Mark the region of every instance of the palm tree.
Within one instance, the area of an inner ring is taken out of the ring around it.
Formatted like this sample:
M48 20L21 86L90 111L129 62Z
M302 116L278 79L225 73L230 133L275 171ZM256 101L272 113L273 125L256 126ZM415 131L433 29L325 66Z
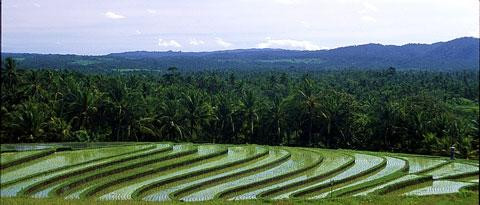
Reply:
M207 125L214 117L212 114L212 108L206 101L204 96L198 92L193 91L188 94L183 93L181 103L184 108L185 108L184 117L187 122L189 130L189 135L193 140L197 137L202 125Z
M98 110L98 103L101 97L102 99L102 94L95 90L84 88L77 87L77 89L73 90L65 96L65 101L68 112L70 112L66 114L71 116L71 123L78 129L86 129L93 125L92 118Z
M386 148L390 148L390 140L388 140L394 136L392 136L395 132L396 125L395 127L395 125L397 113L399 113L399 105L393 101L389 100L383 100L382 102L376 105L377 107L378 105L377 118L378 123L380 126L380 131L379 135L384 137L383 138L383 146Z
M235 104L231 97L221 94L216 98L216 105L213 109L215 114L214 113L215 118L216 136L213 136L212 143L215 143L217 139L223 138L222 143L231 143L233 139L229 137L233 137L236 132L236 128L234 120L234 115L237 110L236 109Z
M44 141L43 136L44 138L45 129L48 124L48 108L44 103L39 103L32 99L30 99L17 106L15 111L10 113L9 114L8 118L10 122L8 126L9 126L13 134L17 136L17 142L27 142Z
M154 118L150 117L143 117L139 119L134 119L134 120L131 126L131 135L128 136L133 136L137 142L141 140L142 141L153 141L157 139L153 139L150 137L158 137L156 130L155 132L154 122Z
M140 91L136 91L128 88L124 78L112 78L108 84L108 91L109 101L106 102L107 106L107 111L111 117L110 124L112 131L112 137L114 137L116 141L121 141L128 140L132 132L132 126L135 126L135 111L138 106L140 101L142 100L142 96ZM135 78L130 78L130 83L135 84L140 84L132 81L138 80Z
M68 122L61 118L57 117L51 117L49 121L45 130L46 141L51 142L55 142L68 141L70 140L72 135L71 126Z
M313 93L314 91L312 83L309 79L305 79L304 82L302 89L299 90L299 96L300 104L307 118L308 128L308 133L306 142L304 141L305 144L310 145L312 144L312 135L313 123L316 118L317 118L316 109L317 108L319 104L317 96Z
M13 58L9 57L5 59L5 65L7 76L7 87L12 90L15 90L17 82L16 63L16 62Z
M40 81L41 81L41 78L38 73L39 72L31 71L29 72L28 73L28 77L29 85L28 83L25 87L24 85L22 91L28 96L30 96L40 100L46 100L44 99L46 96L45 91Z
M184 127L182 125L181 121L182 116L180 114L178 110L178 105L176 101L171 100L163 102L159 105L157 109L157 113L153 119L153 123L156 130L158 136L164 137L165 136L168 141L177 141L182 140L184 136L183 131Z
M279 144L282 138L283 126L285 119L286 116L283 108L285 100L281 100L278 98L274 98L274 100L272 104L270 109L268 109L266 116L267 116L266 123L270 128L273 132L275 138L273 140L269 139L267 139L267 143L270 144Z
M259 119L259 117L257 113L258 101L256 97L254 92L250 90L249 90L245 92L244 93L241 99L240 110L244 119L244 123L246 123L248 131L248 135L247 133L248 138L245 139L246 142L251 143L253 142L254 130L255 124Z
M343 109L347 109L346 104L352 103L352 101L344 103L345 100L344 97L341 93L334 91L326 90L321 97L322 104L319 110L321 114L321 118L324 123L326 127L326 131L325 135L326 139L326 145L330 148L332 143L332 139L334 134L338 137L342 137L345 139L341 140L345 143L348 143L344 132L338 128L340 128L339 124L346 120L347 116L345 116L348 111Z

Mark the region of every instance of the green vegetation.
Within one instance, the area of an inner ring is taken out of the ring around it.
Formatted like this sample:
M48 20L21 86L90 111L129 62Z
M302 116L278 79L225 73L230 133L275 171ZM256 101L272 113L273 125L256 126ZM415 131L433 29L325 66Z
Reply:
M299 199L342 198L352 196L377 195L426 195L449 194L470 190L477 191L479 169L478 165L472 165L476 161L463 159L446 163L439 157L347 150L334 150L309 148L251 145L235 145L176 143L143 143L119 145L97 148L57 150L53 153L28 161L24 161L2 170L2 177L0 194L2 198L27 196L37 198L63 198L68 200L94 198L102 200L189 201L200 201L226 199L233 200L262 199L264 203L271 199L277 200L290 199ZM409 161L402 158L415 158L415 175L410 174ZM8 153L7 157L24 156L32 151ZM433 165L429 159L437 159L441 162ZM47 147L54 147L53 144L43 144Z
M270 71L313 70L329 69L342 70L346 68L362 69L367 68L378 69L392 66L402 69L449 71L464 69L479 70L479 38L464 37L445 42L438 42L431 44L408 44L401 46L396 46L376 44L370 44L350 46L326 50L308 51L273 49L246 49L204 52L176 52L172 51L158 52L136 51L93 56L77 55L43 54L13 53L2 53L2 61L9 56L20 60L18 65L23 68L40 69L49 68L96 72L110 72L117 69L124 71L140 70L142 69L163 72L170 66L175 66L183 68L188 72L205 71L211 69L222 71L234 70L244 71L266 70Z
M330 192L333 191L333 187L341 184L351 182L357 178L364 176L385 167L386 163L385 158L370 155L360 154L354 154L355 160L355 164L350 167L346 170L333 177L315 184L305 187L294 192L281 195L275 198L279 199L293 197L304 197L321 198L325 197L322 192L327 188L331 188Z
M54 171L84 165L89 163L111 158L119 155L123 155L146 147L146 146L123 146L122 149L115 148L105 148L73 151L69 152L57 152L40 159L32 161L28 163L13 167L3 170L1 181L2 183L6 183L17 180L21 178L25 178L31 175L40 175Z
M3 203L30 203L29 199L20 197L52 198L53 203L65 203L56 199L81 199L71 203L85 203L92 198L106 200L126 200L130 203L142 203L135 200L154 201L195 201L212 200L206 203L221 203L225 200L240 200L257 199L251 203L312 203L321 198L332 198L328 203L345 202L355 204L374 199L382 203L381 195L396 197L400 195L414 195L401 200L415 202L424 200L415 195L461 194L432 197L431 200L448 201L452 198L469 203L472 196L478 196L478 162L469 159L478 158L479 84L477 70L449 72L400 71L393 68L382 70L303 70L246 72L242 71L191 71L170 67L166 72L149 72L147 68L135 68L127 73L122 71L104 73L92 72L81 73L56 70L31 70L17 69L15 60L7 58L2 66L1 80L0 139L3 143L0 157L1 185L0 195ZM453 144L456 148L457 161L435 155L448 155ZM77 64L94 65L98 63L80 58ZM270 63L287 63L284 58L276 58ZM294 63L316 63L308 58Z
M260 189L259 192L255 191L251 192L235 197L237 199L248 199L260 197L261 198L277 196L281 194L288 195L296 190L300 187L309 185L317 181L322 180L335 175L351 167L355 162L355 158L348 154L342 153L338 151L326 150L322 150L320 153L324 158L321 164L317 168L312 170L304 175L278 184L264 190Z
M285 162L292 155L284 150L274 149L270 149L268 156L257 160L252 163L239 167L228 170L224 170L223 172L215 173L210 174L204 177L200 177L181 183L180 182L165 189L165 187L158 188L159 183L151 184L142 187L132 194L133 197L141 199L142 196L146 196L143 199L151 201L161 201L171 199L177 199L181 196L185 195L193 190L214 186L243 176L247 176L256 172L260 172L274 167L281 163Z
M387 163L385 168L378 172L368 177L351 184L329 192L324 195L325 197L329 194L336 196L340 196L355 193L360 191L358 190L363 190L369 187L372 187L376 185L383 184L393 179L398 178L403 175L404 172L409 169L408 163L400 159L391 157L386 157Z
M315 200L300 200L302 199L292 200L274 201L261 199L259 200L235 201L217 200L202 202L197 202L194 204L203 205L265 205L269 204L276 205L284 205L299 204L312 205L316 204L335 205L342 205L346 204L353 205L390 205L394 202L399 205L445 205L449 204L462 205L473 205L479 203L479 196L478 192L463 192L463 193L444 195L436 195L416 197L414 196L380 196L350 197ZM43 199L21 198L0 198L0 203L7 205L68 205L89 205L93 204L104 205L114 205L120 203L117 201L79 200L65 200L56 198L50 199ZM127 205L154 205L159 203L157 202L134 201L122 201L122 204ZM183 202L173 201L171 202L164 202L161 204L170 205L175 205L186 204Z
M43 149L45 150L31 151L27 151L16 153L13 152L1 153L0 160L0 169L4 169L14 165L33 160L40 157L48 155L54 152L56 150L52 149Z
M438 181L433 181L431 186L429 186L422 188L417 188L414 190L410 192L405 193L405 195L422 195L441 194L445 194L454 193L458 192L461 188L471 184L463 182L459 182L445 181L440 180Z
M190 155L185 157L175 157L169 161L165 161L159 160L160 163L147 166L145 170L139 169L129 173L124 176L120 176L111 180L112 176L108 176L110 181L99 185L95 185L89 188L82 194L85 196L94 196L103 190L110 188L114 185L122 182L126 182L138 179L147 176L159 173L165 174L170 170L176 174L176 175L180 175L183 169L192 165L200 172L202 168L203 163L207 163L210 159L215 160L219 159L214 157L222 156L228 152L224 147L220 146L209 145L207 146L199 146L197 154ZM129 187L124 195L128 199L132 192L134 192L136 188ZM157 179L160 175L154 175L153 179ZM111 199L109 196L107 199Z
M172 67L166 72L143 72L79 73L67 71L16 69L16 61L8 57L2 67L1 119L0 138L4 143L130 141L163 141L236 144L241 143L311 147L357 149L443 155L448 155L450 146L456 145L458 157L469 158L478 156L478 114L478 70L451 72L398 71L393 68L382 70L303 71L299 70L246 72L242 71L188 72Z
M94 64L99 63L99 61L91 60L76 60L72 62L72 64L76 64L84 66L86 66Z

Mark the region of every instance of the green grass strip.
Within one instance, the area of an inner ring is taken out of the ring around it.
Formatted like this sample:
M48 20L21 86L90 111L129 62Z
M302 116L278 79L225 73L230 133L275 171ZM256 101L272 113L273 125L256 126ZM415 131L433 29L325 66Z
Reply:
M465 177L474 176L478 175L479 173L478 169L477 171L467 172L457 174L449 175L437 178L434 180L450 179L457 179Z
M228 201L221 199L207 201L194 203L188 203L177 201L172 201L160 203L156 202L150 202L133 200L123 201L103 201L94 199L80 200L65 200L61 198L55 198L41 199L16 197L8 198L0 198L0 204L17 205L116 205L120 204L125 205L156 205L160 204L165 205L184 205L188 204L197 205L273 205L291 205L295 204L304 205L347 205L393 205L445 205L449 204L460 205L466 205L479 204L479 196L478 192L466 191L462 191L459 193L442 195L416 196L383 196L375 195L360 197L347 197L315 200L293 199L278 201L262 199L252 200Z
M479 183L475 183L470 185L465 186L460 189L460 192L465 191L478 191L479 189Z
M420 176L418 177L405 180L395 183L388 185L384 187L373 192L372 193L372 194L377 195L384 195L390 192L396 191L396 190L410 186L411 186L423 183L428 181L432 181L433 179L431 175L426 175L428 176Z

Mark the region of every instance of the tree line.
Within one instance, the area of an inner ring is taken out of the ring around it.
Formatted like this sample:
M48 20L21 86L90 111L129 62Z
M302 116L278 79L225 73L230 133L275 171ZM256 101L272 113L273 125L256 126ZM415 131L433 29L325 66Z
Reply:
M378 70L260 71L203 71L186 73L172 66L165 72L132 72L86 73L63 70L43 70L17 69L15 60L7 58L2 65L1 88L1 122L0 138L3 143L35 142L94 141L161 141L223 143L233 144L246 143L333 148L379 150L429 154L448 154L450 146L455 145L463 158L478 155L478 109L479 95L478 71L437 72L417 71L397 71L393 68Z

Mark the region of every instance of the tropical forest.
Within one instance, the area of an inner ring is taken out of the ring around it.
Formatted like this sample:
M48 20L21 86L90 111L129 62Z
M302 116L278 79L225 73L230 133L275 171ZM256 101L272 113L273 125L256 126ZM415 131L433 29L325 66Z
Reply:
M188 1L106 0L100 1L17 0L1 2L0 101L0 204L5 205L190 205L316 205L468 205L479 204L480 106L480 53L479 0L449 1L342 0L338 1L295 0L218 0Z

